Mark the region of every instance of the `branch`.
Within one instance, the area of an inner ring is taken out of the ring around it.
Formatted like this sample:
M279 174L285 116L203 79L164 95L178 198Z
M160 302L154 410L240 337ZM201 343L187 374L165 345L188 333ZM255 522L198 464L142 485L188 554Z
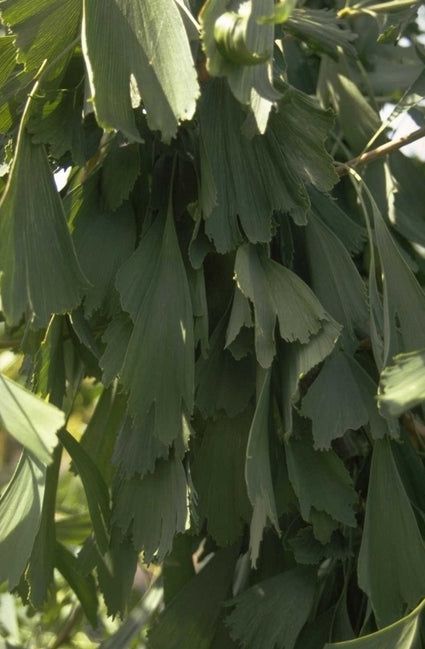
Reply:
M340 177L348 173L348 167L355 167L368 164L393 151L398 150L404 146L425 136L425 126L424 126L411 133L396 140L391 141L348 161L348 162L343 165L336 166L336 172Z

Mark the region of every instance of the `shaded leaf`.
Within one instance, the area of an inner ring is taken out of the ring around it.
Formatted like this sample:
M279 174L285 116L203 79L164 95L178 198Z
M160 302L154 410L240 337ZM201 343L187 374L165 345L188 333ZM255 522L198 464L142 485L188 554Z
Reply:
M234 610L226 619L225 623L229 627L232 638L240 642L245 649L274 649L278 647L285 649L293 649L298 636L308 617L313 604L316 584L316 570L309 568L299 567L292 570L287 571L259 583L237 596L226 605L236 606Z
M279 534L279 527L272 478L269 451L269 411L271 371L258 370L258 392L256 408L250 429L246 453L246 461L245 474L248 496L253 508L250 532L250 550L252 566L255 566L259 555L259 550L264 529L268 518Z
M63 412L54 406L45 402L38 397L4 375L0 374L0 418L7 431L12 435L40 461L44 464L51 464L53 450L58 443L57 432L65 423L65 416Z
M130 530L134 547L138 552L143 549L145 562L149 564L155 554L160 562L172 548L173 538L176 533L184 531L187 514L186 497L186 480L182 462L178 459L172 459L165 461L158 461L154 472L141 477L134 477L129 480L121 481L115 494L112 522L121 532L124 537Z
M121 312L114 316L108 325L103 336L102 340L106 343L105 350L99 362L100 366L103 370L103 383L108 387L116 377L120 375L125 355L133 329L133 324L128 314Z
M31 553L40 523L45 482L46 467L28 453L24 451L14 474L0 500L0 582L8 581L8 590L15 588L19 583Z
M319 375L309 389L302 403L301 414L312 419L312 429L315 448L320 449L329 449L333 440L342 436L349 429L356 430L369 422L374 438L382 438L388 431L386 423L379 415L375 398L376 384L354 359L341 352L333 355L327 359Z
M364 527L358 562L358 577L360 587L368 594L379 628L393 623L402 616L407 606L412 608L425 594L425 545L420 533L415 516L400 477L392 454L390 442L386 439L375 443L373 452Z
M215 421L209 421L191 467L191 473L198 498L197 510L201 519L206 518L208 532L221 547L236 542L241 533L244 522L249 521L251 510L245 483L245 462L247 442L251 419L249 411L234 418L219 418Z
M119 270L116 282L124 309L129 312L134 324L122 366L121 380L129 390L128 407L138 424L145 425L151 409L154 413L152 432L163 443L168 444L182 433L182 411L191 413L193 405L194 373L193 317L189 287L177 239L170 204L167 216L159 215L143 237L136 251Z
M274 330L277 318L281 337L289 342L298 341L306 344L313 335L317 334L327 321L331 319L309 287L293 272L269 258L264 250L246 243L238 249L235 262L235 279L241 292L253 302L255 314L255 343L257 358L261 366L266 368L271 365L275 352Z
M405 411L414 407L425 400L425 350L405 354L401 354L394 357L393 364L385 367L381 374L379 394L378 396L379 408L385 416L399 416Z
M315 9L308 7L300 7L294 9L286 19L283 29L299 39L305 42L310 48L327 54L334 59L338 59L340 54L341 49L346 53L352 56L357 56L356 50L352 43L358 35L348 30L341 29L341 20L339 20L336 13L327 9Z
M154 419L152 413L140 424L135 424L129 414L125 417L119 429L118 435L115 442L112 460L114 464L118 467L118 471L121 476L126 478L130 478L137 473L143 475L154 471L156 460L160 458L166 459L169 454L169 446L163 443L153 434L154 426Z
M315 451L311 443L307 440L291 438L285 445L289 477L300 504L301 516L307 521L311 521L312 508L330 515L333 519L351 527L356 527L356 522L353 506L358 501L358 496L352 485L351 478L343 463L334 451Z
M55 562L58 569L76 594L86 616L92 627L96 629L98 622L97 617L98 601L94 579L92 575L82 575L78 569L78 561L70 551L65 548L62 544L57 543L55 549Z
M62 313L71 310L78 305L87 283L79 267L67 226L61 202L55 186L47 157L42 145L34 145L23 127L20 132L9 179L1 204L2 218L0 222L0 253L1 267L4 272L2 283L3 308L9 323L18 323L23 313L28 309L33 311L38 325L46 325L52 313Z
M150 130L161 130L164 141L169 141L176 133L179 122L184 119L190 119L194 113L199 90L188 38L180 13L175 3L167 0L158 0L154 3L128 3L124 0L92 0L84 3L83 48L97 120L104 128L121 130L130 140L141 140L132 109L142 100Z
M62 429L59 434L60 439L64 447L70 456L80 476L83 485L92 522L98 549L103 554L107 551L109 539L108 526L110 514L109 493L101 474L99 470L94 462L83 448L81 444L74 439L65 429Z
M161 614L156 623L148 633L149 648L154 649L179 649L183 646L187 649L209 649L215 634L221 607L222 601L228 597L233 577L233 570L237 555L236 547L230 547L218 551L198 574L183 587Z

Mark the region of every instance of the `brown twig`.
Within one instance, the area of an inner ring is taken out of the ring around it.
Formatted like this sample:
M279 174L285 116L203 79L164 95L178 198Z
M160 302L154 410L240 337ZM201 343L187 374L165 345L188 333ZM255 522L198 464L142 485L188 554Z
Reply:
M83 614L83 610L81 606L77 606L77 607L71 614L64 626L59 633L56 638L50 649L58 649L62 645L69 639L74 628L80 620Z
M404 146L417 140L425 137L425 127L421 127L408 135L399 138L399 139L388 142L376 148L350 160L343 165L336 166L336 172L340 177L348 173L348 168L360 166L368 164L393 151L398 150Z

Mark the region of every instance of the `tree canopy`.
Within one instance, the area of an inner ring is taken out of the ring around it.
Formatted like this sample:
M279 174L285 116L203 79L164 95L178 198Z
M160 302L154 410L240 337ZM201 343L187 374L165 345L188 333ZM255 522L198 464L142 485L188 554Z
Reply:
M425 598L425 253L425 162L402 152L405 144L425 136L425 47L417 17L419 1L261 0L0 0L0 227L1 327L0 422L18 444L20 457L0 499L0 622L5 647L22 647L35 632L40 646L172 649L415 649L422 646ZM407 113L416 126L408 139L392 136L393 121Z

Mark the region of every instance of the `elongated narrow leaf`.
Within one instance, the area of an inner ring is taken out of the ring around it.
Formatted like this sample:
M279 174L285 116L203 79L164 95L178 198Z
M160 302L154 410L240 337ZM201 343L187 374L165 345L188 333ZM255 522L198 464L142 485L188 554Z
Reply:
M0 418L5 428L29 451L41 462L46 465L51 463L53 450L58 442L57 432L65 423L65 416L63 412L54 406L43 401L38 397L4 375L0 374Z
M288 32L306 43L311 49L326 53L332 58L337 60L340 56L341 48L346 53L352 56L357 56L356 50L352 43L358 35L348 30L341 29L341 22L333 11L327 9L313 9L309 7L300 7L294 9L287 18L283 27L284 31Z
M261 366L266 368L271 365L275 352L274 330L277 318L281 337L289 342L298 341L306 344L313 335L317 334L330 318L310 288L293 272L267 257L265 251L249 244L245 244L238 249L235 264L235 276L239 289L254 303L255 319L255 342L257 358Z
M300 504L301 514L306 521L311 521L312 508L330 515L333 519L355 528L356 522L353 507L357 500L357 495L352 485L351 477L341 461L334 451L315 451L309 440L291 438L286 445L286 454L289 477Z
M397 416L425 400L425 350L398 355L394 359L394 364L386 367L381 374L380 390L379 395L379 406L384 415Z
M134 326L123 362L121 375L123 383L129 390L129 409L138 424L145 425L151 410L154 415L153 433L161 442L168 444L182 433L182 412L191 413L193 405L194 371L193 317L189 287L175 231L171 206L166 217L159 215L141 240L139 247L119 271L116 282L124 309L130 313Z
M83 35L83 47L96 114L99 123L106 128L121 130L125 136L133 140L141 140L134 117L132 107L142 101L147 114L148 125L153 130L161 130L164 140L168 141L175 135L178 124L182 119L190 119L193 115L199 90L188 38L181 16L175 3L168 0L129 3L124 0L90 0L84 2Z
M191 472L195 489L198 497L197 511L201 518L206 519L208 532L217 542L221 547L236 542L241 533L243 524L249 520L251 509L247 494L245 479L245 465L246 449L250 424L250 411L232 419L223 417L208 423L199 449L196 453Z
M149 645L151 649L181 649L184 645L186 649L209 649L215 633L222 603L229 595L233 577L233 570L237 555L236 547L232 546L219 551L196 576L183 587L162 613L149 633Z
M44 491L46 467L28 453L24 451L12 479L8 485L0 500L0 582L8 581L9 591L17 586L30 556L40 523Z
M355 332L366 333L368 326L368 316L365 285L358 272L348 252L334 233L315 216L311 213L306 229L306 239L312 275L312 288L319 299L327 310L344 328L342 335L343 340L350 338L357 343Z
M2 215L0 222L0 267L4 272L2 283L3 308L8 321L16 324L27 309L34 312L38 325L46 325L52 313L62 313L71 310L78 305L87 283L79 267L65 219L63 208L55 186L46 154L42 145L33 145L25 128L21 128L10 176L0 207Z
M56 566L76 594L80 602L86 616L93 628L97 627L97 617L98 601L94 579L92 575L83 575L78 570L78 561L70 551L65 548L62 544L57 543L55 548Z
M397 469L393 456L389 439L375 442L372 461L364 528L359 556L358 569L359 585L369 596L379 627L387 626L400 618L407 607L413 607L425 594L425 544L421 536L414 513Z
M236 640L246 649L274 649L278 647L282 649L293 649L298 636L308 617L313 604L316 582L316 571L311 568L298 567L260 582L226 604L235 606L234 610L224 621L229 628L232 637Z
M390 649L414 649L418 646L417 642L420 631L420 618L424 608L425 601L422 601L410 614L402 618L393 624L369 635L345 642L329 643L325 645L324 649L381 649L384 647Z
M116 492L112 520L114 525L121 530L124 537L131 528L133 546L138 551L143 550L145 563L149 563L156 552L159 561L163 560L165 556L172 548L173 539L175 534L184 530L187 514L186 491L186 481L183 467L180 459L171 459L166 461L159 461L154 472L141 477L134 477L129 480L121 481Z
M80 444L64 429L60 433L60 439L71 458L79 474L83 484L92 521L96 540L99 551L103 554L107 551L109 538L108 531L108 526L110 513L109 498L109 494L100 472L96 465Z
M251 561L254 567L259 555L260 544L268 518L279 534L279 527L271 471L269 451L269 420L270 382L271 372L268 370L259 372L259 385L257 405L249 433L248 443L246 451L246 463L245 472L248 495L253 507L250 535L250 543Z

